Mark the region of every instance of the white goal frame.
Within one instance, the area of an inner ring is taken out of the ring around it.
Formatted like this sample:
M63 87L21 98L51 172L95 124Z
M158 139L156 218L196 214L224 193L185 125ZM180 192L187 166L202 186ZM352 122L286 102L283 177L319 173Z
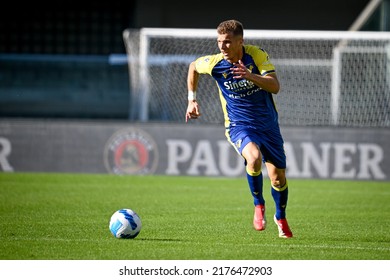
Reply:
M331 60L308 59L303 63L319 65L331 66L332 70L331 93L331 107L332 123L337 126L339 118L340 98L341 60L344 53L357 51L364 52L364 48L359 48L359 50L345 46L347 42L355 40L369 40L390 41L390 32L340 31L315 31L281 30L244 30L244 39L268 39L266 40L279 39L288 40L307 39L320 41L323 40L339 40L340 42L337 47L333 49L333 56ZM152 38L164 37L191 38L217 38L217 34L215 29L192 29L160 28L140 28L139 47L139 57L132 57L128 52L128 60L139 59L140 96L141 96L138 119L144 122L148 121L150 92L148 79L150 75L149 70L150 65L158 63L162 63L167 60L172 60L190 63L197 56L181 55L174 56L170 55L157 57L149 54L149 43ZM384 52L383 48L370 48L365 51L372 52ZM386 50L388 63L390 64L390 44L388 44ZM278 60L279 63L287 64L294 63L294 59L283 60L285 61ZM129 34L129 30L124 30L123 35L124 40L128 40Z

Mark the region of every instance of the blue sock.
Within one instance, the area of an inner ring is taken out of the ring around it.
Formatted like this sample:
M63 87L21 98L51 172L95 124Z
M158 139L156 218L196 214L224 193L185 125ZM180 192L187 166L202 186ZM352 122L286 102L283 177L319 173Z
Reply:
M246 168L247 175L247 179L251 193L254 199L254 205L264 205L265 201L263 197L263 176L261 170L257 172L251 171L247 169Z
M277 187L272 186L271 191L273 198L275 203L276 213L275 215L278 220L286 218L286 210L288 198L288 187L287 180L284 186L279 188Z

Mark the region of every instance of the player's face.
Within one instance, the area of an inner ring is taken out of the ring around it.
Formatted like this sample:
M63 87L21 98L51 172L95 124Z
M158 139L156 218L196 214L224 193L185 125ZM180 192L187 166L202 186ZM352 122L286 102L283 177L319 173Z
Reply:
M242 57L242 52L243 38L240 36L235 36L231 33L226 33L228 34L218 34L217 43L218 43L218 47L221 52L224 56L225 59L231 63L234 63L239 61Z

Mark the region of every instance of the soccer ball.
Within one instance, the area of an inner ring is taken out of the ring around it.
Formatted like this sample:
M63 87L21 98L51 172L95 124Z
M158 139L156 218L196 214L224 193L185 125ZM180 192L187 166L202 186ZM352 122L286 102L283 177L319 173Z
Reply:
M141 220L137 213L130 209L120 209L113 213L110 220L109 224L109 228L114 237L119 238L128 239L132 239L136 237L139 233L142 227Z

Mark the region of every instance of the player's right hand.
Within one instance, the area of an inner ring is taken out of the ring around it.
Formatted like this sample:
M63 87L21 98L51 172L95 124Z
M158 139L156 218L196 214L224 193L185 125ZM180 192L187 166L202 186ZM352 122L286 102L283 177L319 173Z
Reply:
M199 106L197 102L195 101L189 101L189 102L186 113L186 121L187 123L189 119L196 119L201 115L199 111Z

